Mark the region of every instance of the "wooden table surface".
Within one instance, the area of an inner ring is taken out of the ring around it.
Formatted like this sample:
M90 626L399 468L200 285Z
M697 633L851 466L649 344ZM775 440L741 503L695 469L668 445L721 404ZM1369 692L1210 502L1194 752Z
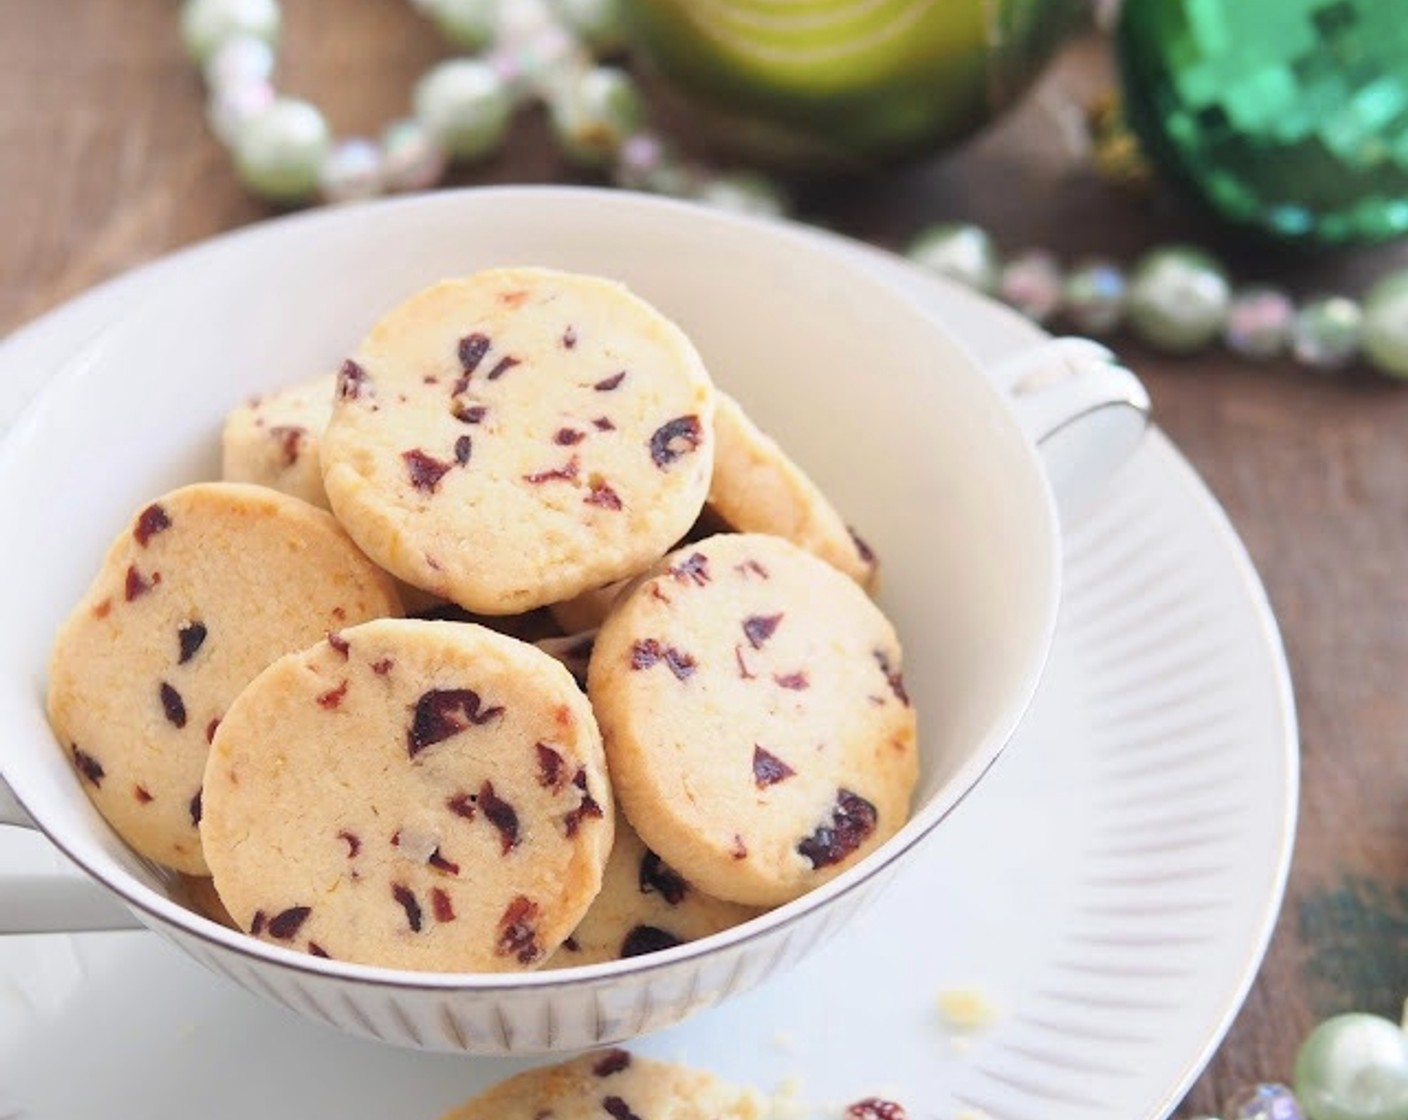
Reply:
M1185 1104L1187 1113L1214 1112L1234 1087L1261 1079L1287 1079L1298 1044L1318 1018L1352 1008L1396 1016L1408 991L1408 650L1408 391L1361 376L1320 376L1284 363L1254 367L1217 350L1187 361L1162 358L1124 339L1120 349L1148 383L1161 423L1224 504L1259 568L1281 624L1296 688L1304 760L1299 840L1286 903L1261 976L1220 1052ZM0 335L95 283L180 246L268 215L236 182L226 155L204 126L200 81L177 43L177 0L2 0L0 24ZM1403 246L1309 261L1238 250L1173 199L1137 199L1101 184L1062 136L1068 108L1108 83L1108 68L1097 41L1083 40L1069 50L1021 109L959 152L872 181L802 191L811 213L847 233L894 247L929 221L963 219L983 223L1008 250L1039 244L1070 258L1101 252L1127 260L1152 242L1182 237L1221 247L1243 279L1276 279L1303 293L1329 288L1357 292L1389 267L1408 263ZM433 32L395 0L288 0L282 84L324 106L339 133L370 132L405 111L413 78L445 51ZM549 144L541 119L528 119L515 131L508 152L488 167L455 175L458 183L575 180Z

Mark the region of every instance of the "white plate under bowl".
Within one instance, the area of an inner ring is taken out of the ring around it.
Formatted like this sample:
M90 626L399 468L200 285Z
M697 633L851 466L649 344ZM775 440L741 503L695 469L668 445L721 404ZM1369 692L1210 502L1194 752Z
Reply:
M836 1115L825 1106L882 1090L907 1103L915 1120L946 1120L967 1107L1001 1120L1156 1120L1168 1114L1215 1049L1253 979L1281 901L1294 831L1298 751L1287 669L1271 613L1245 552L1214 501L1168 441L1155 431L1094 511L1066 532L1066 597L1048 674L1026 721L998 765L866 915L789 975L633 1047L767 1088L794 1077L818 1117ZM297 1115L332 1118L436 1117L448 1106L527 1063L406 1052L345 1037L274 1008L214 977L147 933L0 940L0 1118L146 1120ZM164 290L192 285L221 264L219 247L181 255L115 284L24 332L0 356L0 381L32 387L35 361L53 368L102 328ZM863 258L938 315L981 359L1018 351L1040 335L1013 314L871 251L826 237L837 249ZM939 992L976 987L998 1009L995 1023L959 1047L935 1007ZM0 868L49 862L34 838L0 833Z

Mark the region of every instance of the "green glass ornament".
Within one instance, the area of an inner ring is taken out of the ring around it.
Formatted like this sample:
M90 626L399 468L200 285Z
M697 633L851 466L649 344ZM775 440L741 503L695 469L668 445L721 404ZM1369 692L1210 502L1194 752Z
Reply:
M1368 1014L1353 1013L1334 1016L1318 1025L1302 1044L1294 1066L1294 1092L1311 1120L1408 1120L1408 1032L1388 1020Z
M1081 0L712 0L625 0L632 43L684 99L705 144L752 162L810 170L855 169L931 152L970 133L1016 99L1087 5Z
M1283 239L1328 244L1381 240L1408 231L1408 0L1124 0L1116 40L1126 112L1149 157L1170 177L1184 184L1226 221Z

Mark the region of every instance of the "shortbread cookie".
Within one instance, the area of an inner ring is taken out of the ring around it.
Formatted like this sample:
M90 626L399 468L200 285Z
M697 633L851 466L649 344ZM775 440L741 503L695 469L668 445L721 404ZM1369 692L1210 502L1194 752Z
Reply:
M227 928L238 930L238 926L229 914L215 889L213 882L209 877L178 874L179 889L175 893L188 907L202 916Z
M660 1120L759 1120L764 1114L756 1093L727 1085L710 1074L671 1063L640 1057L621 1048L594 1052L560 1064L534 1069L510 1078L446 1114L441 1120Z
M589 589L570 599L551 604L548 609L554 621L569 635L598 628L607 616L615 600L630 580L619 580L600 588Z
M590 630L581 633L564 636L555 636L538 639L534 643L538 648L560 662L566 667L580 687L585 690L589 664L596 637L596 630Z
M136 852L183 872L208 874L197 827L202 811L201 783L207 754L216 726L239 691L271 662L343 626L402 612L390 579L363 556L328 513L268 488L208 482L172 491L142 509L111 547L98 575L57 635L51 661L48 704L51 723L97 809Z
M715 899L702 893L646 846L622 816L618 816L615 841L603 880L601 891L576 929L544 967L568 967L644 955L707 936L743 923L763 911Z
M320 445L331 413L337 375L328 374L250 399L228 414L222 433L222 478L227 481L244 482L270 487L328 510L329 504L323 484L320 463ZM408 615L433 610L445 601L403 581L396 581L397 591Z
M710 509L733 531L771 534L785 538L833 565L867 589L875 583L878 560L868 544L849 527L823 492L770 436L759 430L734 399L721 392L716 394L715 432L716 444L715 464L708 499Z
M255 397L228 413L222 432L222 478L228 481L251 483L277 489L325 509L329 508L320 466L320 443L331 414L337 374L330 373Z
M269 667L237 698L216 734L207 769L202 837L219 896L241 928L266 941L336 959L403 969L478 972L521 970L541 963L575 927L598 891L613 835L614 813L597 724L582 692L558 663L531 646L474 624L384 619L342 631Z
M486 615L520 613L636 573L663 555L688 529L702 508L712 470L714 390L699 356L680 329L622 286L599 278L534 269L501 269L443 282L420 292L383 317L342 368L333 413L321 450L325 486L334 512L367 554L398 577Z
M597 637L589 669L589 694L603 731L611 774L622 808L648 846L709 895L751 905L776 905L795 898L847 868L902 827L917 778L915 717L901 677L901 651L893 628L856 583L816 557L781 538L742 534L716 536L672 553L619 600Z

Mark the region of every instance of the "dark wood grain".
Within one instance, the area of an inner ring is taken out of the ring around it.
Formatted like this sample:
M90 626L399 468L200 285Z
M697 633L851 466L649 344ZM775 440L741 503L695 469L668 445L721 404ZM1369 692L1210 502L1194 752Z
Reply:
M1320 1015L1360 1005L1389 1012L1408 990L1408 601L1408 392L1362 377L1320 377L1284 363L1254 368L1219 352L1175 362L1125 342L1122 349L1150 386L1160 422L1208 481L1245 540L1265 580L1282 626L1297 688L1304 760L1300 839L1287 902L1265 967L1226 1043L1185 1104L1190 1112L1213 1112L1235 1086L1264 1078L1287 1078L1298 1043ZM224 153L204 128L200 83L177 43L175 0L3 0L0 23L0 331L10 330L96 282L170 250L269 214L239 188ZM1100 43L1077 43L1021 110L960 151L867 182L798 185L805 206L841 231L897 247L926 222L960 218L982 222L1010 249L1042 244L1069 258L1099 252L1127 259L1157 240L1192 238L1223 250L1242 278L1284 280L1301 293L1329 287L1360 291L1371 277L1408 260L1401 245L1318 261L1232 243L1176 199L1130 197L1097 181L1071 137L1071 106L1109 83ZM431 31L396 0L288 0L286 86L325 105L339 130L373 130L406 110L413 78L444 51ZM521 125L507 154L484 168L456 174L457 183L569 179L536 117Z

